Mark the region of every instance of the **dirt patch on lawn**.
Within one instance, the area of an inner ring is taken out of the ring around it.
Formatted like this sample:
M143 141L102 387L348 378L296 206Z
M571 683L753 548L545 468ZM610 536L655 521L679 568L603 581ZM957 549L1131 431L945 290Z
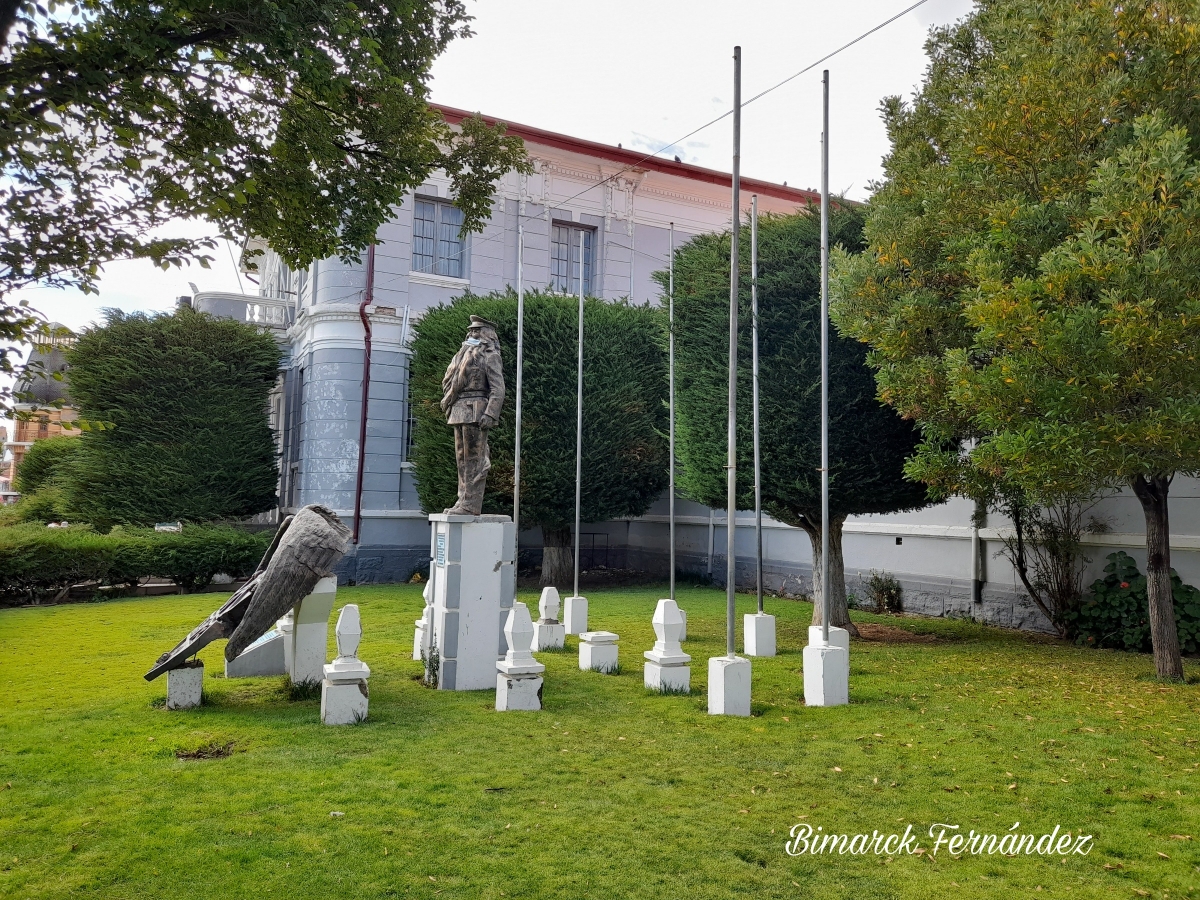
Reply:
M873 623L855 623L859 633L859 639L866 641L886 643L932 643L937 642L937 636L930 634L919 634L900 627Z
M202 760L227 758L234 752L235 742L231 741L225 742L211 741L193 749L176 749L175 755L178 760Z

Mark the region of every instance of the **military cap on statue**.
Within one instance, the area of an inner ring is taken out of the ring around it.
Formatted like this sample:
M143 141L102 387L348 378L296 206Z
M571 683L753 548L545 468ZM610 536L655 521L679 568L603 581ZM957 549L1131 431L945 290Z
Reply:
M471 315L469 328L489 328L496 330L498 325L477 315Z

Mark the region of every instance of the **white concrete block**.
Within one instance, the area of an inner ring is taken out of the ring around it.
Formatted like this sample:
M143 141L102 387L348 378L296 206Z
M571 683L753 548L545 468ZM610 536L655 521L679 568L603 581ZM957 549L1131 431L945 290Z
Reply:
M690 692L690 666L685 664L667 665L661 665L648 659L644 666L644 686L652 690Z
M578 635L588 631L588 600L583 597L568 597L563 601L564 605L563 620L566 634Z
M202 701L204 668L202 661L195 660L179 668L168 671L166 708L173 710L192 708L200 706Z
M521 602L515 602L507 615L504 632L508 649L504 658L495 664L495 668L502 674L511 676L540 674L545 671L545 666L534 658L531 651L534 629L527 606Z
M422 593L426 604L420 617L415 622L413 653L413 660L420 661L428 657L432 628L433 603L432 582L428 580Z
M845 676L847 684L849 680L849 669L850 635L846 629L838 627L829 627L829 644L845 649ZM809 626L809 645L819 645L823 643L821 626Z
M612 632L600 631L598 632L585 632L580 635L579 658L579 668L584 671L593 670L608 674L618 667L618 635Z
M277 630L271 630L257 639L233 661L225 661L224 670L226 678L260 677L279 676L287 673L285 662L285 636Z
M683 641L687 640L687 615L686 610L680 608L679 611L682 621L682 628L680 634L680 640Z
M556 622L552 624L541 622L533 623L533 630L534 634L533 645L536 651L540 651L563 648L565 644L565 625Z
M335 682L325 679L322 683L321 720L324 725L345 725L356 724L366 719L368 712L368 686L365 680L342 682Z
M557 622L559 618L559 612L561 604L558 589L552 586L544 587L539 599L539 620Z
M744 644L745 652L748 656L765 657L774 657L776 653L776 641L775 616L763 613L757 613L744 615Z
M803 674L806 706L829 706L844 705L848 703L848 653L842 646L810 644L803 649Z
M749 716L751 709L751 664L749 659L735 656L710 657L708 668L708 713L716 715Z
M539 675L509 675L498 673L497 678L495 707L497 711L539 711L542 707L543 677Z
M322 680L322 671L327 659L329 620L336 598L337 580L333 575L321 579L311 593L302 600L293 610L291 667L288 673L294 683L311 682L315 684Z

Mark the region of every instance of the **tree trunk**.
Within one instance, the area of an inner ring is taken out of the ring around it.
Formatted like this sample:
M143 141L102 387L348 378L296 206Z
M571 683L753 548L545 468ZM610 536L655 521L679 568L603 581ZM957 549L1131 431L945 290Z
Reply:
M541 574L541 586L557 586L560 590L573 589L574 564L573 535L570 526L558 529L543 529L543 552Z
M845 516L833 518L829 524L829 571L830 581L829 594L830 626L844 628L853 636L858 637L858 631L849 618L845 582L842 541ZM812 625L822 625L821 590L821 528L818 522L814 525L802 525L811 542L813 561L813 595L814 605Z
M1158 678L1182 681L1184 676L1174 609L1170 570L1170 550L1168 508L1168 491L1173 476L1156 475L1147 479L1141 476L1131 477L1131 485L1143 508L1146 524L1147 570L1147 591L1153 655Z

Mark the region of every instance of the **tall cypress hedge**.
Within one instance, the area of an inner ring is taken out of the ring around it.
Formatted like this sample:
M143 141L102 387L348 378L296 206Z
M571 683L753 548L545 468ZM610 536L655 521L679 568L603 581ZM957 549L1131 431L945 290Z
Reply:
M69 352L71 394L87 419L111 422L114 427L82 433L66 485L71 509L87 521L104 528L116 524L147 525L166 520L205 521L245 516L272 509L276 502L277 478L274 443L268 421L268 394L276 380L282 354L274 338L252 326L182 308L173 313L152 316L108 311L105 325L86 331Z
M792 215L759 218L760 424L764 510L778 520L802 528L811 539L814 561L821 555L820 390L820 215L813 209ZM699 236L677 251L675 265L678 485L684 496L720 509L726 505L730 233ZM873 371L867 366L865 346L840 335L830 326L830 624L848 627L842 553L842 524L849 514L897 512L925 504L925 487L905 480L902 465L920 440L916 429L878 401ZM744 267L739 278L738 508L753 509L750 229L742 229L740 255ZM862 250L863 213L859 207L842 206L831 214L830 241L852 252Z
M660 341L662 311L648 306L585 300L584 409L581 519L587 523L643 514L667 485L665 356ZM571 528L574 520L578 301L572 297L530 292L525 297L521 524L542 526L544 533L543 583L564 585L571 574ZM420 500L427 512L452 507L458 489L452 430L439 406L443 373L465 337L472 313L496 322L501 347L507 392L500 422L490 435L491 468L484 500L484 513L512 514L514 432L517 295L510 291L486 296L467 295L427 311L414 330L411 390L417 422L414 459Z

